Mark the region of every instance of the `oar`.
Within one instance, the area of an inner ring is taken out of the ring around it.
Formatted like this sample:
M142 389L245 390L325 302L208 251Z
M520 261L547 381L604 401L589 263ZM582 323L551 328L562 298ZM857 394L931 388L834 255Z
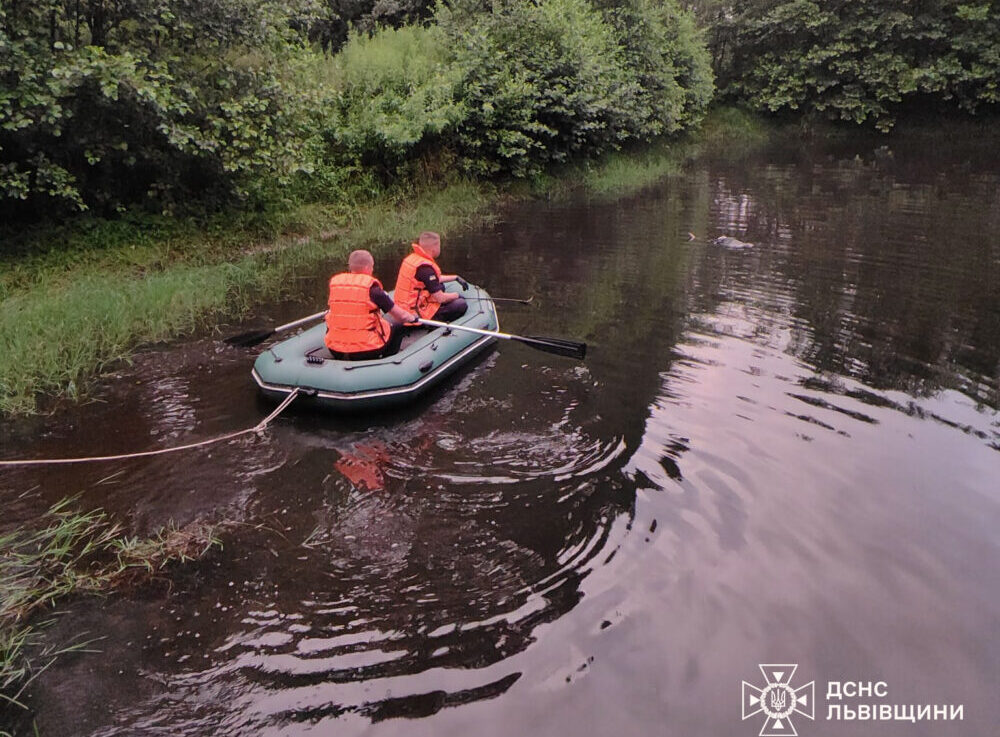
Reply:
M576 358L582 360L586 354L586 343L555 338L534 336L530 337L521 336L486 330L427 319L419 319L420 324L436 327L442 327L510 340L516 341L545 352Z
M475 297L460 295L467 300L478 300L498 302L508 302L529 305L533 302L534 296L532 296L527 299L506 298L488 297Z
M228 344L244 347L250 347L258 344L266 340L273 335L280 333L318 319L326 315L325 309L324 311L314 314L269 330L261 330L251 331L227 338L223 341Z

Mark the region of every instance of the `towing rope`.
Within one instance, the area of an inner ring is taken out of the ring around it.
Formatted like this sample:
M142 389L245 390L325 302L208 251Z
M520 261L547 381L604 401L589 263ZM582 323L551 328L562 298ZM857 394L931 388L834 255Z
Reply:
M120 460L159 455L206 446L235 438L243 435L262 431L289 406L299 393L300 389L296 388L279 404L277 408L255 426L209 439L174 447L116 455L67 458L19 460L0 460L0 467L9 466L48 465Z

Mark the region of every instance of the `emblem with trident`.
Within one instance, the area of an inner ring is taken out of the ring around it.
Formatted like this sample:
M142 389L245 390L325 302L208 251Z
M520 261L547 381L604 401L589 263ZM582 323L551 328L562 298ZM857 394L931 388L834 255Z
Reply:
M814 680L796 689L790 686L790 682L797 668L797 664L763 664L759 666L766 682L763 688L756 687L746 681L742 682L743 719L745 720L761 712L765 714L766 720L758 737L796 737L797 733L791 719L792 714L797 713L811 720L814 719Z

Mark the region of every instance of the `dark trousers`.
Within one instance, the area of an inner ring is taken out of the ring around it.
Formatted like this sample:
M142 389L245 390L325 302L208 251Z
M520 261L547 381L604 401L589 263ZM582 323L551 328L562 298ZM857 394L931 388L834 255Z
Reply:
M336 360L347 360L352 361L369 360L386 357L396 354L400 348L401 342L405 334L405 330L403 325L390 321L390 333L386 345L379 349L367 351L348 353L341 353L330 350L330 352Z
M468 304L461 296L460 298L442 304L435 314L433 319L444 322L450 322L463 316L467 312Z

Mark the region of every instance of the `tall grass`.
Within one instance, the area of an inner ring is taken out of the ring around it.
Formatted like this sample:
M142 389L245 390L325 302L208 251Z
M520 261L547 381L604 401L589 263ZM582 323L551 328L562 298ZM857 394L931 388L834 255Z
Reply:
M578 180L589 193L604 197L625 197L664 180L669 176L679 172L690 153L690 146L680 144L676 141L661 141L640 151L617 152L607 155L597 165L586 168L581 174Z
M51 610L55 602L68 596L81 593L106 593L142 582L165 571L171 564L197 559L218 543L215 527L198 522L183 528L167 526L148 538L130 537L101 510L83 513L71 509L72 500L67 499L55 505L42 516L40 526L33 530L16 530L0 536L0 707L23 706L19 701L24 691L60 654L85 647L87 643L78 641L62 646L46 644L44 638L45 621L38 623L37 614Z
M719 107L711 110L695 130L677 138L661 138L647 145L612 152L595 160L571 164L550 173L538 176L526 185L511 184L510 190L531 196L563 196L582 188L590 194L605 197L626 197L680 172L686 163L707 150L726 155L734 151L746 152L764 145L778 129L765 123L760 118L733 107Z
M67 285L36 289L9 297L0 308L0 405L8 412L31 411L36 393L76 395L85 374L126 356L141 342L154 342L193 330L205 316L228 306L238 308L247 304L251 290L265 295L264 272L254 268L254 259L245 259L238 264L197 267L180 266L136 280L113 275L85 275Z
M40 227L8 237L0 230L0 298L5 298L21 290L39 285L48 286L72 281L82 273L112 273L137 277L161 271L180 261L190 265L206 265L230 260L257 244L293 240L309 234L337 230L347 222L346 208L358 206L352 203L337 206L317 204L258 212L231 211L206 220L131 213L119 220L82 218L65 225Z
M727 106L719 106L709 112L695 136L701 146L721 151L730 150L738 151L755 148L765 143L774 131L774 125L767 123L760 117L737 107Z
M88 378L108 364L127 357L141 344L155 343L202 329L219 316L241 316L255 303L280 296L291 288L293 275L358 247L395 247L429 226L447 233L489 217L487 189L460 180L446 189L426 191L404 200L401 194L355 210L351 217L332 222L324 205L307 205L281 217L283 229L292 231L263 243L254 241L250 231L236 247L211 246L216 262L204 253L190 257L178 251L176 240L141 241L142 267L129 254L133 250L127 241L98 253L84 245L66 262L56 256L23 264L18 286L9 278L7 295L0 305L0 413L19 414L34 412L38 394L75 397L85 390Z

